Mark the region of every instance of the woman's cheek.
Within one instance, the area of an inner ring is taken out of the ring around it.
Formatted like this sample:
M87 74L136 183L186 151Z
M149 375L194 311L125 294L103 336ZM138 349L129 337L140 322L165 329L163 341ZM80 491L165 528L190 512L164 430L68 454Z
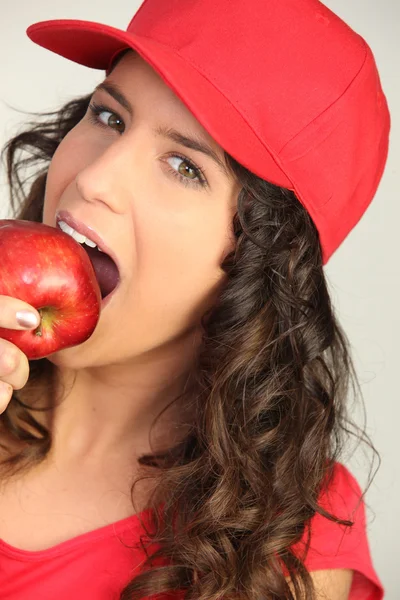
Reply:
M66 136L59 146L54 154L49 167L46 185L46 193L45 202L54 199L59 199L64 190L74 181L79 172L83 167L85 154L84 149L80 144L74 142L73 138Z

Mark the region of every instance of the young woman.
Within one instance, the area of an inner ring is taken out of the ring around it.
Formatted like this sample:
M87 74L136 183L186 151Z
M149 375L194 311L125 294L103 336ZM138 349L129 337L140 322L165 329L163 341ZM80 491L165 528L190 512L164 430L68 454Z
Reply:
M338 458L350 428L345 409L349 384L356 381L348 345L330 301L323 267L360 218L375 195L387 158L390 117L371 50L364 40L317 0L201 0L145 0L125 31L92 22L52 21L31 25L27 34L36 43L78 63L107 72L104 81L91 93L70 102L12 139L5 148L15 218L39 222L85 236L108 249L119 271L120 283L104 305L95 332L86 342L33 362L7 340L0 340L0 378L4 385L1 418L0 585L2 599L114 600L137 598L375 600L383 598L382 586L370 558L362 493L356 480ZM26 309L38 317L38 309L17 298L0 296L0 327L23 328ZM35 177L23 182L22 171L35 165Z

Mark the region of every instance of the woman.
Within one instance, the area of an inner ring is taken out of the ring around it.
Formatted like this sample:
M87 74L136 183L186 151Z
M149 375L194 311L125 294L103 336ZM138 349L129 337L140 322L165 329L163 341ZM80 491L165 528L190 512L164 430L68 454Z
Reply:
M19 349L2 339L2 380L12 391L3 399L0 515L0 585L3 598L120 599L153 597L215 599L381 599L384 591L370 560L362 495L356 480L338 460L347 430L346 397L353 368L346 338L331 307L323 267L364 213L379 185L387 155L390 118L372 54L365 42L325 6L314 0L221 1L145 0L125 32L95 23L57 21L34 24L27 31L33 41L80 64L106 71L106 78L93 93L70 102L9 142L6 149L15 218L35 221L101 240L116 257L121 283L104 307L95 333L84 343L30 363ZM0 326L20 329L15 313L37 310L18 299L2 296ZM19 207L20 169L28 164L16 155L26 149L38 171Z

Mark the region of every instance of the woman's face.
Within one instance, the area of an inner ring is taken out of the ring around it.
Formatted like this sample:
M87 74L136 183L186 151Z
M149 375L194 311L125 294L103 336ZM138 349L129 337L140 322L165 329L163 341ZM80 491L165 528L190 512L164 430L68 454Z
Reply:
M235 212L239 188L237 183L209 156L156 133L156 129L175 129L189 137L195 137L208 144L223 162L223 151L192 114L150 66L137 54L129 52L121 60L105 81L116 86L130 106L130 111L104 89L96 90L90 102L107 107L97 115L88 110L85 116L62 141L50 165L47 181L43 217L43 223L56 226L56 211L67 210L78 220L92 227L113 250L122 266L120 287L102 312L95 332L85 343L58 353L58 361L76 367L126 362L164 345L173 345L176 340L198 328L201 316L215 300L225 276L219 265L233 246L232 218ZM204 175L192 167L191 163L202 170Z

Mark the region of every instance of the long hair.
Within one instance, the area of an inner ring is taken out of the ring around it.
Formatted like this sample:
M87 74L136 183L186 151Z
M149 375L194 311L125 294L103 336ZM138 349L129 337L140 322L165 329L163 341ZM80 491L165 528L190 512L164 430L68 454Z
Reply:
M185 401L192 407L193 422L184 440L164 452L141 456L139 463L151 471L155 466L161 475L148 505L152 512L152 527L147 530L146 561L140 573L121 590L120 600L138 599L170 590L185 590L186 598L202 600L232 599L269 600L315 599L315 590L303 559L291 549L307 530L307 524L316 513L343 525L353 524L327 512L318 504L319 494L328 485L349 434L365 441L377 455L366 433L347 418L348 390L361 393L350 354L349 343L336 318L323 269L319 236L314 223L293 192L257 177L225 152L226 162L241 185L233 227L236 244L221 266L228 278L214 306L202 317L203 337L193 370L194 385ZM60 142L84 116L91 96L83 96L66 103L59 111L33 115L38 117L6 144L3 150L13 217L41 223L48 166ZM50 409L55 368L46 358L30 362L30 377L24 388L15 392L0 421L8 455L2 462L2 477L9 477L42 461L51 447L51 432L34 418L34 411Z

